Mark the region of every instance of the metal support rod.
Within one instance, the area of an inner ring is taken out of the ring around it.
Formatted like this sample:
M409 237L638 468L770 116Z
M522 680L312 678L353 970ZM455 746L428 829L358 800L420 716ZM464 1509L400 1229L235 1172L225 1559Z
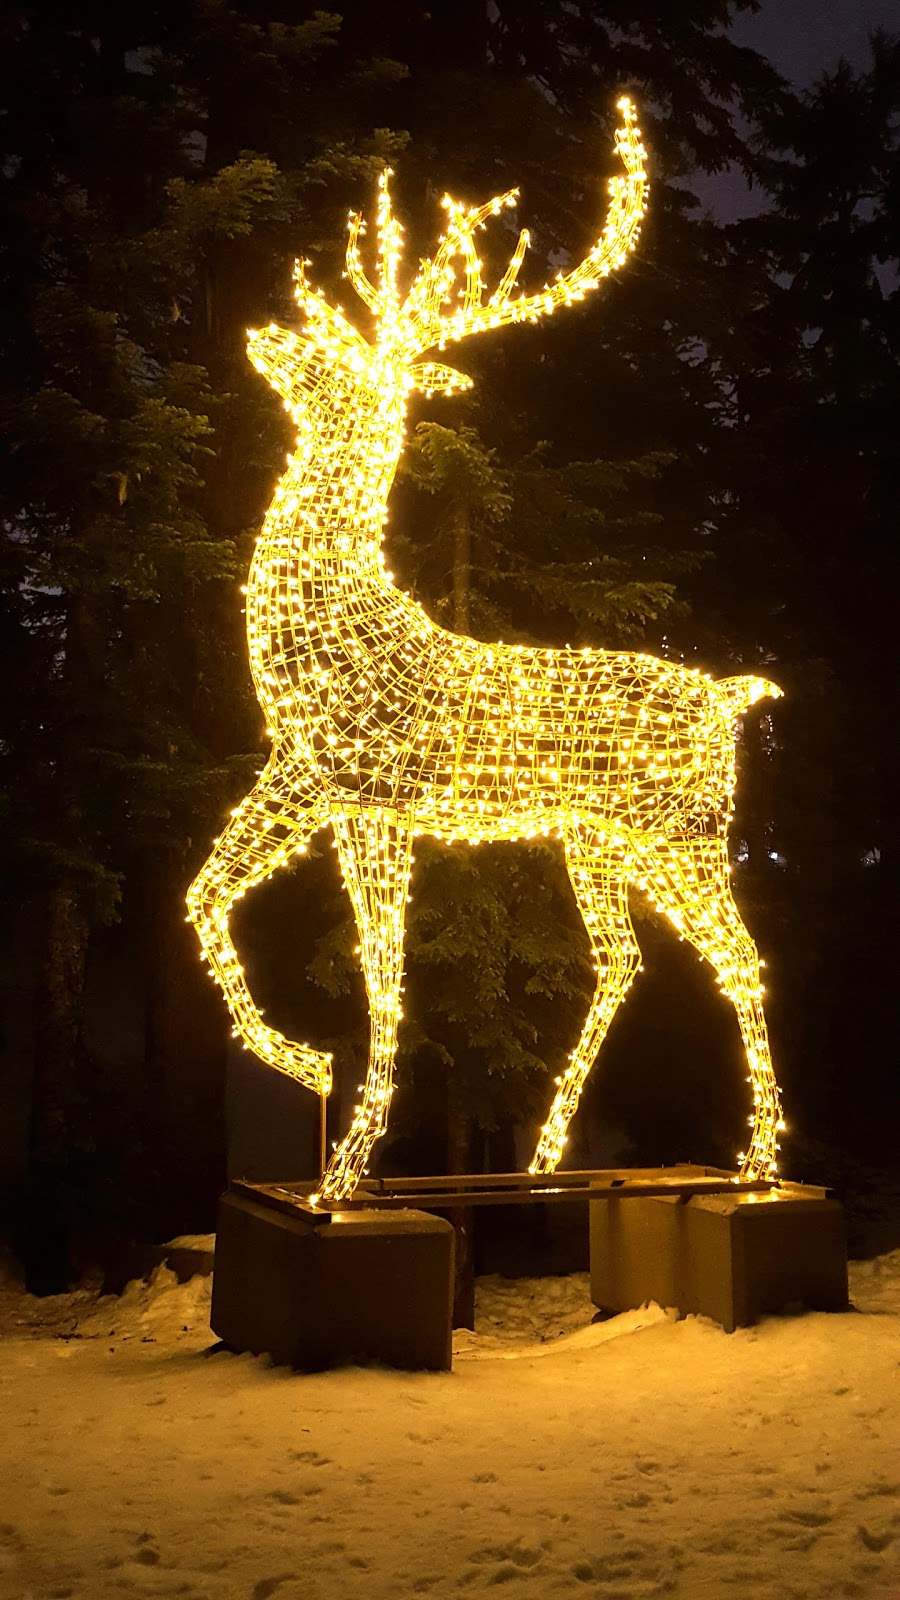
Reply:
M383 1189L359 1187L353 1197L332 1203L311 1202L313 1185L257 1183L234 1179L231 1188L261 1203L292 1214L303 1213L311 1222L328 1222L334 1213L370 1210L413 1209L442 1212L455 1208L542 1203L549 1201L587 1201L593 1203L643 1197L679 1197L687 1201L691 1196L793 1193L798 1186L767 1179L741 1180L737 1173L730 1175L683 1165L666 1169L621 1169L568 1174L580 1182L553 1187L551 1174L531 1187L462 1187L457 1193L430 1187L430 1179L400 1180L385 1180ZM825 1198L827 1191L809 1188L801 1190L809 1198ZM461 1184L472 1185L473 1175L462 1175ZM412 1181L421 1186L413 1192L406 1186ZM501 1176L519 1179L521 1174Z
M331 1208L338 1211L416 1209L429 1211L500 1205L532 1204L549 1200L594 1201L667 1196L688 1198L694 1195L734 1195L744 1193L767 1193L778 1186L772 1180L757 1179L740 1182L715 1177L653 1182L646 1180L631 1183L625 1179L581 1187L516 1189L462 1190L456 1194L445 1191L424 1191L413 1194L390 1192L365 1194L360 1188L352 1197L331 1203ZM305 1205L305 1199L297 1197L296 1204Z
M652 1167L572 1170L536 1175L525 1172L498 1174L445 1175L416 1177L366 1178L357 1190L360 1200L364 1192L373 1196L403 1194L413 1196L423 1192L447 1191L455 1196L468 1190L517 1189L558 1191L563 1188L582 1188L591 1183L621 1179L631 1181L643 1179L654 1182L672 1180L718 1178L733 1182L738 1176L735 1172L714 1167L683 1163L666 1168Z

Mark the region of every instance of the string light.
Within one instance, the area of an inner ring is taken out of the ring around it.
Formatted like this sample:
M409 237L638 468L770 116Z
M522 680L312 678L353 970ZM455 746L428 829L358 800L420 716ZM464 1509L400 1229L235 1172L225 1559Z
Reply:
M638 236L645 198L645 156L631 103L623 98L616 144L624 171L611 181L607 225L582 262L535 293L514 293L529 238L522 230L508 267L488 299L475 237L488 221L516 203L515 190L472 209L445 198L446 228L434 256L401 294L402 231L391 210L388 170L380 179L375 223L376 261L371 279L362 261L362 218L350 216L347 277L376 320L372 343L296 269L295 296L306 318L302 332L272 326L248 336L249 358L280 395L298 430L297 446L277 487L255 551L245 594L250 662L273 748L257 784L233 814L188 894L188 910L233 1019L235 1033L261 1060L321 1094L332 1087L331 1056L288 1041L265 1023L253 1001L228 928L232 905L330 824L357 922L371 1017L369 1063L361 1097L323 1178L323 1199L351 1195L389 1115L401 998L405 911L416 835L472 842L558 835L593 950L598 984L581 1037L560 1078L530 1171L555 1171L584 1081L641 960L628 911L628 885L637 886L712 966L740 1024L753 1094L752 1131L741 1169L748 1178L773 1173L780 1108L767 1040L757 953L731 896L726 844L735 779L734 722L755 700L781 692L758 676L722 680L636 652L546 650L479 642L438 628L385 570L381 539L411 391L452 394L471 380L425 355L479 331L540 317L579 299L626 259Z

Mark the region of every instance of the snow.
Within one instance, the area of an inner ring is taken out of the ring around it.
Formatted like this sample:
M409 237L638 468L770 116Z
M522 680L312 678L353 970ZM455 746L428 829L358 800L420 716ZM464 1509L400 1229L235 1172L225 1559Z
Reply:
M507 1600L586 1596L594 1600L725 1600L900 1599L900 1252L850 1268L855 1312L770 1319L729 1336L702 1318L677 1319L654 1306L592 1325L586 1277L479 1282L478 1333L457 1335L453 1374L405 1374L370 1367L303 1376L215 1349L208 1325L209 1279L178 1280L165 1266L115 1300L89 1287L51 1301L32 1301L10 1280L0 1287L0 1597L4 1600L95 1600L184 1595L199 1600L437 1600L499 1593Z

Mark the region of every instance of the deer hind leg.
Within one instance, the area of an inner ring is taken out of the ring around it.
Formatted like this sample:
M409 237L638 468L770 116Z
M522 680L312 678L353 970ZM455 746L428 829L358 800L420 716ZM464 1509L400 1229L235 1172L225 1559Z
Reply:
M233 1021L235 1035L266 1064L322 1094L331 1091L331 1055L289 1041L265 1023L250 994L229 929L229 919L235 901L304 849L309 838L328 820L326 807L303 793L304 785L270 763L249 795L237 807L187 894L188 909L214 977L220 986Z
M748 1119L752 1130L749 1146L740 1156L743 1178L769 1177L775 1172L778 1130L783 1127L778 1087L774 1076L762 999L757 948L743 921L732 896L726 840L721 836L674 841L639 841L640 863L633 880L642 887L680 933L713 966L722 992L732 1001L739 1022L753 1095L753 1112Z
M389 812L362 810L354 814L335 815L332 819L343 877L354 908L370 1011L370 1043L366 1080L348 1132L336 1148L321 1185L322 1198L339 1199L350 1196L364 1172L373 1144L385 1131L393 1085L403 966L405 913L412 863L412 823Z
M578 829L567 833L565 844L567 869L592 946L598 976L596 990L580 1038L563 1075L557 1080L558 1088L529 1169L533 1173L555 1172L563 1151L568 1125L578 1103L581 1091L614 1015L629 988L640 963L640 952L633 930L627 903L628 887L621 850L616 850L602 835Z

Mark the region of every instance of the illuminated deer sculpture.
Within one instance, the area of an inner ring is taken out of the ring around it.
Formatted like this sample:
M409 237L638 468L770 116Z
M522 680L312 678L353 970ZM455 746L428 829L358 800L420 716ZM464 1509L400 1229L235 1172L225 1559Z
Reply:
M447 227L436 253L400 294L401 230L392 214L386 172L379 186L375 281L365 274L359 244L364 225L351 216L347 275L375 318L375 338L369 342L297 272L296 297L306 319L302 332L273 327L249 334L249 357L282 398L299 432L258 539L246 590L250 664L273 746L258 783L234 813L188 893L189 911L240 1038L262 1061L322 1094L331 1087L331 1056L291 1042L267 1025L254 1005L228 928L234 901L300 852L318 829L330 824L355 914L370 1010L370 1058L360 1100L322 1180L323 1200L352 1194L388 1118L400 1010L405 912L416 835L474 842L558 835L594 953L598 981L581 1036L560 1078L530 1171L554 1171L586 1076L641 961L628 910L629 885L638 886L709 963L738 1015L753 1093L752 1132L741 1169L748 1178L772 1173L780 1113L762 1005L757 952L731 897L726 841L734 783L734 722L755 700L781 692L758 676L714 681L704 673L638 653L490 645L444 630L391 581L381 551L388 495L402 448L409 393L452 393L470 380L425 356L473 333L540 316L580 298L625 259L636 239L644 205L644 155L632 107L623 99L617 147L625 172L612 180L609 215L602 235L581 263L535 294L514 292L529 236L523 231L499 287L486 299L475 232L516 199L514 191L471 210L446 199Z

